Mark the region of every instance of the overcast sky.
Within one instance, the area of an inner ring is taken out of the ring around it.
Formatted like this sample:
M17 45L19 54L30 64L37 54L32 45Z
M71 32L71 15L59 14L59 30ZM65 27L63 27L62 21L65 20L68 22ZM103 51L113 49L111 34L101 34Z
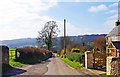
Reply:
M94 34L109 33L114 26L115 21L118 19L117 9L118 4L117 1L119 0L109 0L109 2L105 2L108 0L66 0L0 0L0 29L1 27L0 34L0 40L6 40L22 38L36 38L38 35L38 31L39 31L43 28L45 23L52 20L56 21L59 27L60 31L59 36L62 36L63 34L63 19L66 19L67 21L67 35L71 36L74 35L75 35Z

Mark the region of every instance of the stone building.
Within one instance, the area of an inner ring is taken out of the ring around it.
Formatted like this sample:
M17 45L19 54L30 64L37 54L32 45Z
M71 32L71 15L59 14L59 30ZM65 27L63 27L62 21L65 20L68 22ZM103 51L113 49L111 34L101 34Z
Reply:
M106 49L106 53L108 53L108 56L120 57L120 21L118 20L115 24L115 26L111 32L106 36L106 38L107 44L106 42L107 46Z

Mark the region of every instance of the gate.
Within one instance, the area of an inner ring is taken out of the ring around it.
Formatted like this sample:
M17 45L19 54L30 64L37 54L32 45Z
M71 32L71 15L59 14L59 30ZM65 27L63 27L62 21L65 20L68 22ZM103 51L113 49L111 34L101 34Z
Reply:
M93 53L93 67L100 67L98 66L102 67L100 66L106 66L106 62L107 54L105 53L99 52L97 53Z

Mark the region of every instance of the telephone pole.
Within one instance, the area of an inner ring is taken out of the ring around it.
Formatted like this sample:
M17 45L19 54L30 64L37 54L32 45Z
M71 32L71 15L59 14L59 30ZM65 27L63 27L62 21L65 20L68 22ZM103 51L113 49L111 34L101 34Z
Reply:
M66 19L64 19L64 57L66 57Z

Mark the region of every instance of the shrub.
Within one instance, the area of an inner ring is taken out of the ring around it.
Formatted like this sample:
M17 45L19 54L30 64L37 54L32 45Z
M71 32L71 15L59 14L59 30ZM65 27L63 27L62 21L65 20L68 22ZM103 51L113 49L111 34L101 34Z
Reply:
M31 63L35 62L39 62L40 61L45 60L52 56L52 52L46 49L40 48L27 47L23 48L19 48L15 50L20 53L20 55L16 60L20 61L27 62L27 61Z
M64 53L64 49L63 49L58 53L62 56L63 56L65 52ZM66 52L68 52L68 49L66 49Z
M66 55L67 58L72 61L79 62L81 63L82 61L82 57L81 53L77 53L73 52L75 53L69 52L67 52Z
M80 53L80 49L78 48L72 48L71 52L75 52Z

